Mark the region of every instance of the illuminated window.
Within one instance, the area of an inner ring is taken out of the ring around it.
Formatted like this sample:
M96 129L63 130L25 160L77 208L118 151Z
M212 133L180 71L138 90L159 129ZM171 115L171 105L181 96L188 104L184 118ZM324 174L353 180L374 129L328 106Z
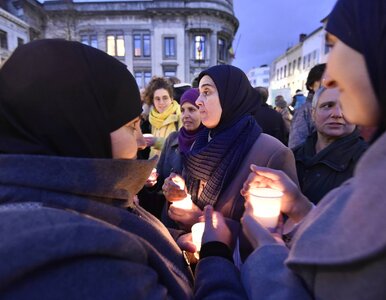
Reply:
M195 35L194 38L194 59L197 60L204 60L205 56L206 46L205 40L205 36L203 35Z
M95 48L98 48L97 39L97 35L95 34L88 35L84 34L86 35L81 35L81 43L91 46Z
M123 34L108 34L107 37L107 53L112 56L123 57L125 56L125 50L124 39Z
M135 34L133 35L134 53L134 57L150 57L151 53L150 34Z

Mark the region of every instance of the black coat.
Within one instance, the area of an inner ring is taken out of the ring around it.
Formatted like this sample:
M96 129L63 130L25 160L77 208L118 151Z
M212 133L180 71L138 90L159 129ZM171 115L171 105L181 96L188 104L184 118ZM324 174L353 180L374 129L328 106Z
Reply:
M276 111L270 107L264 102L260 108L254 115L256 121L262 128L263 132L276 138L286 145L288 144L288 130L287 130L281 114Z
M360 136L356 129L354 132L349 135L334 142L318 153L315 153L315 146L317 139L317 132L312 133L304 143L293 149L296 162L297 174L302 192L316 205L321 200L323 196L333 189L339 186L353 175L354 168L359 158L367 148L367 144Z

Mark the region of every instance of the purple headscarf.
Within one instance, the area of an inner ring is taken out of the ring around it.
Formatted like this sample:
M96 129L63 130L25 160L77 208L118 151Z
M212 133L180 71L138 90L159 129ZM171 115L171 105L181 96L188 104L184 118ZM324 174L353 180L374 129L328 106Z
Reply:
M179 148L180 152L184 154L185 155L189 152L192 145L196 139L196 138L199 133L200 132L206 128L201 123L199 127L196 129L192 131L190 131L186 130L183 126L179 131L178 138ZM198 108L195 102L199 95L199 90L196 88L191 88L184 92L180 99L180 106L181 108L183 104L187 102L193 105Z

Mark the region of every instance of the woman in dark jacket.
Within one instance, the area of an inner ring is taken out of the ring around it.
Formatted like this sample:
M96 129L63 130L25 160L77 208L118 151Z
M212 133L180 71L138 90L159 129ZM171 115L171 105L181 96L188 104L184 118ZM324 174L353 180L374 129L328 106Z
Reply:
M171 173L182 174L183 166L183 161L189 151L197 136L204 128L201 122L201 118L197 106L195 102L199 95L198 88L190 88L184 92L180 98L181 116L182 126L180 130L171 133L165 141L156 169L156 179L148 182L138 195L141 206L153 214L160 220L166 200L162 192L162 186L165 180ZM163 221L171 225L169 218L164 214Z
M338 89L327 89L323 87L314 94L312 105L312 116L316 131L308 137L304 143L294 148L293 151L295 156L297 172L301 190L304 195L312 202L316 204L331 190L341 185L343 182L352 177L356 163L367 148L367 145L360 136L356 126L347 121L342 111L339 98L340 94Z

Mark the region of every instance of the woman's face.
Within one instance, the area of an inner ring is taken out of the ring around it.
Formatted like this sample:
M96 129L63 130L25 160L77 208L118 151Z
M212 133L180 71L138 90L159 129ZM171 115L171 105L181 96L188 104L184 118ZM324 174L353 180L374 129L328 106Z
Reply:
M172 104L172 100L167 90L162 88L163 89L159 89L155 90L153 97L153 101L155 108L156 109L158 113L162 113Z
M183 127L188 131L193 131L197 129L200 125L201 121L200 113L197 107L188 102L185 102L181 107L181 111L182 115L181 116Z
M355 125L351 124L346 121L344 116L342 110L339 99L339 92L336 88L334 89L327 89L321 94L312 114L315 126L318 133L328 138L333 139L338 139L348 135L352 133L355 129Z
M205 127L210 128L215 128L219 123L221 118L222 110L219 97L218 91L212 79L208 75L204 75L201 79L199 83L199 88L200 94L197 100L196 99L196 104L199 108L201 118L201 122L203 123Z
M112 154L113 158L118 159L135 159L137 154L137 149L143 149L146 147L146 143L142 134L140 126L140 121L139 116L125 125L114 131L110 133L112 149Z
M364 57L360 53L349 47L333 35L327 33L327 39L333 46L328 58L327 67L323 84L329 88L338 87L340 94L340 100L344 114L347 120L354 124L366 126L377 126L380 120L380 108L371 84Z

